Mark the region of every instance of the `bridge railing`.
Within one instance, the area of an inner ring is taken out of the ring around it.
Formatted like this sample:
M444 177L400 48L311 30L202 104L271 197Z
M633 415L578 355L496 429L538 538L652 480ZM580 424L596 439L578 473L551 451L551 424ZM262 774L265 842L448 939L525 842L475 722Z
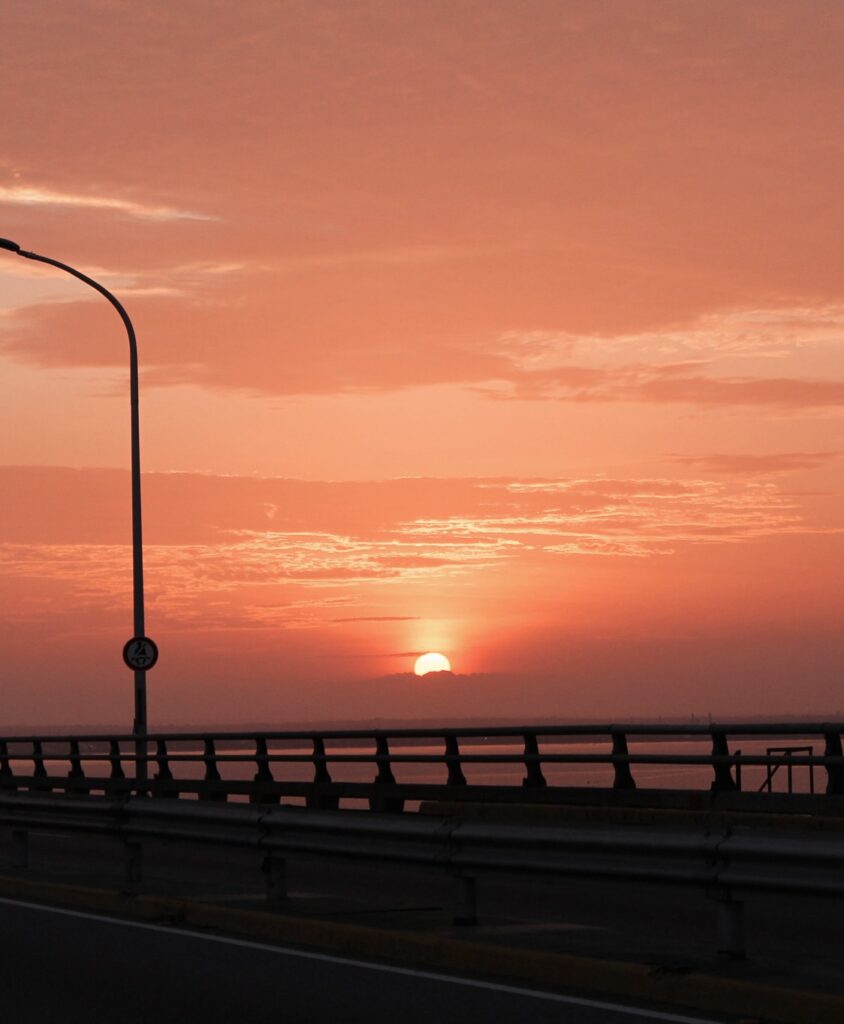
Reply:
M147 780L140 789L136 781L136 737L128 734L0 736L0 791L118 796L140 793L162 798L263 803L293 802L324 809L365 804L378 811L399 811L424 800L566 803L578 793L632 794L636 791L699 792L721 795L759 790L758 780L771 780L787 755L789 778L800 769L813 778L816 770L825 774L827 796L844 796L843 722L791 722L671 725L639 723L394 729L155 733L146 736ZM801 752L765 747L771 741L800 738Z

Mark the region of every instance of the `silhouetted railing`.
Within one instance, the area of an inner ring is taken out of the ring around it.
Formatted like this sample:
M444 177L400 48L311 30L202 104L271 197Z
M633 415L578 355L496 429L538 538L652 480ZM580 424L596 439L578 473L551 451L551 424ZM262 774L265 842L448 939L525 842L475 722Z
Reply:
M149 734L141 744L147 755L148 782L136 783L136 737L129 735L21 736L0 737L0 790L120 797L137 792L160 798L195 798L214 801L236 800L262 804L289 802L325 809L364 802L377 811L400 811L419 801L464 801L566 803L588 794L618 798L636 792L734 794L759 789L759 778L769 790L777 767L783 764L782 748L754 751L747 746L800 736L804 745L788 754L788 770L800 767L826 772L826 794L844 797L844 759L841 739L844 723L789 723L770 724L509 726L458 728Z
M768 766L765 780L759 790L771 792L773 788L773 781L776 774L781 767L786 767L787 785L787 793L794 793L794 757L803 754L812 755L814 749L810 746L789 746L785 747L766 747L766 755L777 759ZM815 790L814 779L814 765L809 763L808 768L809 794L814 794Z

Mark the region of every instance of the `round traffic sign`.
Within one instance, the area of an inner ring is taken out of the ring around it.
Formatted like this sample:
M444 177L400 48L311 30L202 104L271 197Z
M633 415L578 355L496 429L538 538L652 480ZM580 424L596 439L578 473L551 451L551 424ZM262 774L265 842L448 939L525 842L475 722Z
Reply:
M159 653L157 646L154 641L147 637L134 637L127 642L123 649L123 659L126 665L133 670L150 669L157 663Z

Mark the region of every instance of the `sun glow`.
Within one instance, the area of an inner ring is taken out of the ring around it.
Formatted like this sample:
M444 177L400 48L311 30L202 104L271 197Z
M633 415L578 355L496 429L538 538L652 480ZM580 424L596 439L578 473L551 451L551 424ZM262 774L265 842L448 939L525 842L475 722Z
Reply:
M451 671L451 666L448 658L441 654L432 652L421 655L416 661L414 670L416 675L423 676L431 672Z

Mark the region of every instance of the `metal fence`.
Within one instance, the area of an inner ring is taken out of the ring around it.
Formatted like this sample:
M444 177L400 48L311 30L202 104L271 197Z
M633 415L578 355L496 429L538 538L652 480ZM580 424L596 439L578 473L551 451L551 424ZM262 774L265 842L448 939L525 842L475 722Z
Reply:
M140 741L131 735L8 736L0 739L0 791L122 797L132 794L163 798L260 803L302 803L313 809L367 806L374 810L397 812L430 800L565 803L599 795L632 801L646 793L706 793L709 798L772 799L777 768L786 766L789 792L796 773L804 772L814 794L816 772L825 776L825 800L844 796L844 759L841 739L844 723L792 722L767 724L745 723L724 725L602 724L372 730L331 730L275 732L155 733ZM771 746L771 741L801 739L801 748ZM144 751L147 771L137 772L136 749Z

